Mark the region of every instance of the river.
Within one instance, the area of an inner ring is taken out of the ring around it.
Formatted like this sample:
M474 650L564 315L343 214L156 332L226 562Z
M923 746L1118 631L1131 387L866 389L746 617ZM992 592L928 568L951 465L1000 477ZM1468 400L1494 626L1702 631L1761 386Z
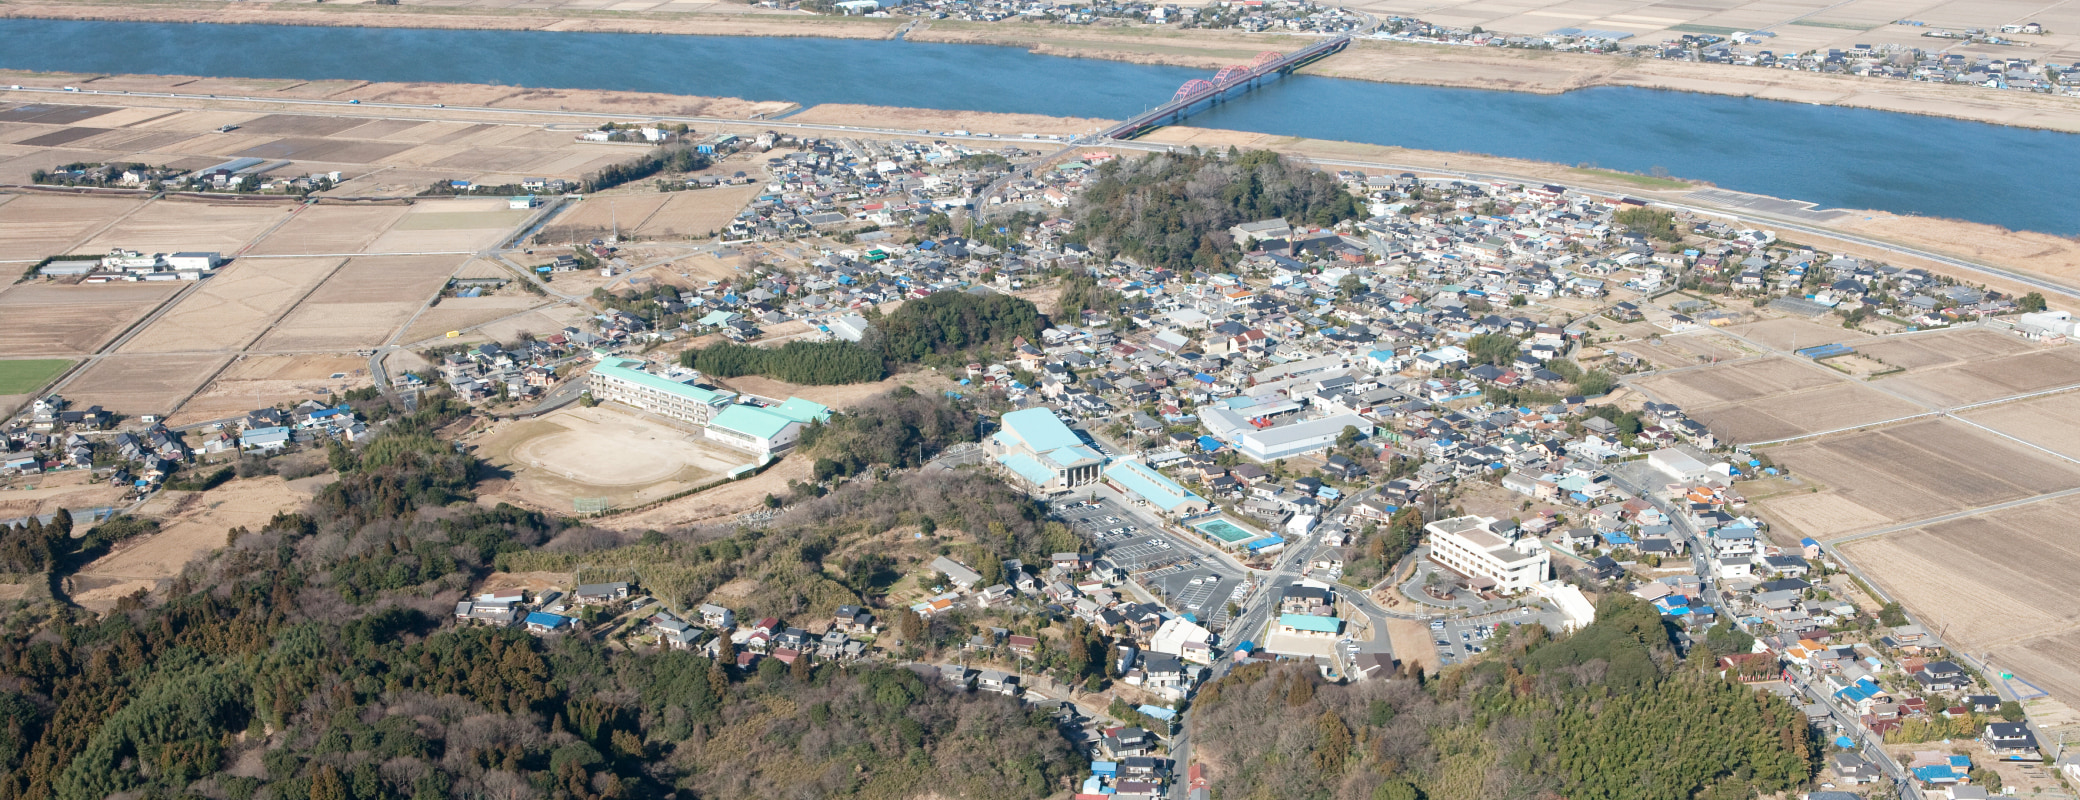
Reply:
M1869 110L1609 86L1549 96L1298 76L1195 116L1190 125L1455 152L1464 151L1640 172L1661 170L1728 188L1851 208L1954 218L2066 235L2079 234L2080 135ZM1179 84L1206 73L1190 69L1037 55L1015 48L885 41L512 31L146 23L0 19L0 68L76 72L180 74L219 77L417 81L639 91L814 103L848 103L1122 119L1168 99Z

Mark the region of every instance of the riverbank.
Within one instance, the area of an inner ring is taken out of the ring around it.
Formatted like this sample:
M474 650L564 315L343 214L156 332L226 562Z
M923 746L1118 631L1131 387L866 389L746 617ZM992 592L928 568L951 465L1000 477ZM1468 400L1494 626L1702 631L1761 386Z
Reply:
M1471 153L1455 153L1181 126L1156 130L1140 142L1220 149L1232 147L1269 149L1312 160L1325 169L1338 169L1343 161L1383 164L1439 175L1468 173L1618 192L1654 201L1750 215L1753 209L1727 209L1695 192L1711 184L1679 178L1638 175L1608 170ZM1864 210L1845 210L1828 221L1803 223L1821 229L2037 275L2080 288L2080 239L1964 221ZM1843 239L1816 241L1826 236L1786 230L1783 237L1906 267L1918 267L2011 294L2025 294L2034 289L2017 282L1963 271L1952 265Z
M117 75L0 70L0 84L42 88L74 87L82 91L66 98L100 105L190 107L245 111L279 110L341 117L382 115L373 104L312 110L293 101L388 103L419 106L421 115L438 119L469 119L473 115L463 107L481 107L528 111L560 112L578 111L622 115L645 115L763 120L799 109L795 103L626 91L536 88L480 84L320 80L217 78L171 75ZM224 99L147 97L124 93L163 93L216 96ZM0 99L23 100L0 90ZM286 101L282 106L269 106L268 99Z
M1869 109L2067 132L2080 132L2080 99L1976 87L1574 53L1362 40L1345 52L1304 69L1305 74L1398 84L1549 94L1601 86L1635 87ZM617 11L565 6L519 8L513 0L475 0L456 6L217 2L194 0L8 0L0 3L0 17L151 22L606 32L792 38L888 39L914 20L907 18L828 17L757 9L732 3L672 4L676 11ZM1018 21L986 23L920 20L904 35L908 41L1017 47L1039 54L1213 70L1249 60L1264 50L1294 50L1304 39L1289 35L1142 26L1076 27Z
M2080 100L1975 87L1558 52L1465 47L1365 40L1339 55L1305 69L1308 74L1390 83L1549 94L1600 86L1625 86L1861 108L2080 133ZM788 13L752 13L744 6L712 4L690 12L607 11L561 8L541 10L472 5L457 7L219 3L192 0L99 2L88 0L12 0L0 5L0 16L128 21L657 33L665 34L883 39L892 37L908 20L822 17ZM1041 54L1215 70L1224 65L1245 61L1265 50L1293 48L1294 36L1133 26L1080 28L1023 22L983 23L936 21L921 24L905 37L918 42L1012 46Z
M1390 83L1554 95L1599 86L1625 86L1878 110L2066 132L2080 132L2080 99L1967 86L1563 52L1360 40L1344 52L1303 69L1302 74ZM1023 23L988 24L941 21L910 32L909 41L1013 46L1048 55L1105 59L1216 70L1228 64L1245 63L1263 50L1295 50L1304 39L1295 36L1137 27L1079 28Z
M252 24L307 26L549 31L802 38L891 39L905 22L901 19L821 16L777 11L763 11L753 6L717 3L690 6L700 11L671 13L632 12L579 8L542 9L477 5L449 6L293 3L203 2L188 0L121 0L113 3L90 0L6 0L0 3L0 18L176 23Z
M1073 134L1106 124L1100 119L838 104L815 105L783 120L771 120L793 104L638 92L529 89L490 85L233 79L0 72L0 83L46 88L40 93L0 91L0 102L138 107L139 130L164 126L170 117L147 108L202 111L176 127L219 143L211 152L266 146L296 124L270 119L249 143L247 131L207 133L225 124L241 125L270 112L313 119L366 117L435 122L435 127L418 129L432 148L369 163L397 191L414 191L426 181L466 176L427 167L460 154L438 142L461 131L450 122L539 127L550 140L568 141L568 132L610 121L685 120L702 129L748 134L771 129L820 136L922 138L915 131L965 130L1004 137L970 142L1033 145L1017 139L1023 134ZM1110 147L1125 154L1154 145L1266 148L1308 158L1328 170L1360 164L1375 171L1436 170L1433 174L1572 185L1709 209L1724 199L1696 193L1710 185L1674 176L1647 175L1515 158L1190 127L1159 128L1143 141ZM1868 211L1802 217L1803 224L2080 284L2080 240L1966 222ZM18 125L0 137L0 182L25 182L27 170L78 160L165 162L171 152L152 142L172 141L121 130L105 131L106 138L66 139L62 150L27 144L47 132L42 126ZM2003 291L2026 292L2028 288L1930 260L1891 254L1861 244L1842 244L1839 249L1947 273ZM554 163L582 172L596 159L619 157L594 153L568 161L552 157L525 171L568 178ZM493 171L475 175L486 182L519 177ZM47 91L64 86L79 87L79 93ZM1791 239L1811 240L1810 234L1786 232ZM190 96L155 96L168 91Z

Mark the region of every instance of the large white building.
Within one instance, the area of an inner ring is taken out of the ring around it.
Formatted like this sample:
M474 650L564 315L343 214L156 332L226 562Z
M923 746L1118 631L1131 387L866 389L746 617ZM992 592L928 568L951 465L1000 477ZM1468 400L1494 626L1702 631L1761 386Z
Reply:
M1212 436L1235 447L1239 454L1260 462L1264 462L1321 451L1333 447L1346 428L1354 428L1362 436L1371 436L1375 427L1371 421L1360 415L1348 413L1260 428L1244 413L1213 405L1199 409L1200 422Z
M1424 527L1430 536L1431 558L1434 562L1469 579L1475 587L1510 594L1534 590L1548 578L1550 558L1542 543L1534 537L1497 533L1496 519L1476 516L1463 516L1431 522Z

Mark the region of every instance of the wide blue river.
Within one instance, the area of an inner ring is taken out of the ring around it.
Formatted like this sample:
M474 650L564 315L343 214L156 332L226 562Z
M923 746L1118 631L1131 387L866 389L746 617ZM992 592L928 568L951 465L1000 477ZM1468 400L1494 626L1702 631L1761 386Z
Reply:
M1955 218L2067 235L2080 234L2080 136L1886 112L1631 88L1597 88L1554 96L1448 89L1302 76L1245 96L1191 119L1193 125L1455 152L1465 151L1641 172L1656 170L1737 189L1841 207ZM1122 119L1168 99L1179 84L1205 73L1191 69L1042 56L1014 48L882 41L500 31L0 20L0 68L54 71L179 74L225 77L423 81L645 91L817 104L835 102Z

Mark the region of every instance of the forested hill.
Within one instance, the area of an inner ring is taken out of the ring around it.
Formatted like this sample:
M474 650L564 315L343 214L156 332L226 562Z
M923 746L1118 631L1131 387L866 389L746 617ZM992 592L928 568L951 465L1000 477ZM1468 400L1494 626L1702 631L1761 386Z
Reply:
M1346 686L1319 685L1312 668L1244 667L1203 690L1196 705L1192 739L1213 765L1223 796L1368 800L1497 800L1562 797L1572 800L1744 800L1805 785L1815 772L1817 754L1803 713L1781 698L1720 678L1705 668L1674 659L1658 612L1630 595L1614 595L1600 603L1598 623L1557 641L1536 626L1517 631L1483 660L1425 686L1413 681L1375 681Z
M470 500L476 464L433 434L459 411L435 397L358 450L333 454L342 476L303 513L279 515L259 530L226 531L226 548L145 602L128 601L106 619L49 604L15 608L0 627L0 800L98 800L105 797L305 800L734 797L841 798L1043 798L1059 792L1084 764L1046 718L992 693L951 694L908 668L872 662L840 666L773 660L743 674L691 652L627 651L576 635L540 639L517 629L455 626L449 612L496 565L629 550L676 569L653 590L676 606L736 578L765 587L741 609L786 614L829 610L885 589L887 561L833 555L852 538L935 515L941 531L988 537L986 553L1026 557L1076 546L1065 528L1043 525L1029 500L981 474L914 474L808 501L766 530L623 534Z
M799 384L822 385L875 381L904 366L918 364L942 365L1006 359L1020 337L1036 342L1049 323L1032 302L1004 294L948 291L910 300L885 315L869 308L866 316L874 326L863 341L790 342L778 348L726 343L684 353L681 363L720 378L757 374Z
M1364 216L1358 199L1342 188L1335 177L1268 151L1231 151L1224 156L1200 152L1150 154L1134 160L1118 159L1100 167L1097 180L1080 196L1072 211L1077 236L1098 251L1127 255L1145 265L1179 269L1215 269L1231 264L1239 253L1226 230L1238 224L1283 216L1290 224L1323 226Z

